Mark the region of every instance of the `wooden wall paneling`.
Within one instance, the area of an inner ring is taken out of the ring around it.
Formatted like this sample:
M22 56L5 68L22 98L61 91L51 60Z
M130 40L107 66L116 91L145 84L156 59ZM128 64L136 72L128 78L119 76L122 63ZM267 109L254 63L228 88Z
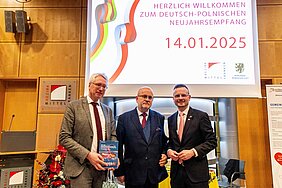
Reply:
M7 7L11 8L14 7L12 8L17 8L22 7L22 3L20 3L15 0L0 0L0 7L4 7L7 8L5 7L9 8Z
M31 44L28 40L22 47L20 77L46 76L78 76L79 74L80 51L81 23L81 8L66 8L62 9L58 8L47 8L45 9L29 9L32 20L32 31L27 38L33 42Z
M4 81L0 80L0 132L2 131L3 121L4 108L5 94L5 86ZM0 136L1 138L1 133Z
M241 159L246 161L246 167L245 169L246 173L247 187L264 188L268 187L272 187L272 177L270 157L269 137L266 107L266 99L236 99L237 107L238 134L239 148L239 154Z
M83 8L82 11L82 19L81 36L82 34L81 41L81 51L80 56L81 54L80 69L80 78L85 78L85 73L86 57L86 42L87 26L87 8ZM78 96L80 96L79 94ZM84 86L84 83L83 84Z
M259 48L260 62L260 70L261 78L281 77L282 75L282 68L281 64L282 60L282 41L280 42L260 42Z
M87 7L88 1L89 0L82 0L82 7Z
M87 35L87 0L83 0L82 17L82 29L81 46L81 63L80 80L79 95L77 95L81 97L84 96L85 79L89 80L88 79L90 78L85 78L86 55L86 51Z
M26 38L26 43L36 43L41 42L39 43L56 42L65 43L78 42L80 41L81 23L81 8L26 8L25 10L31 19L32 31ZM40 52L41 47L36 51Z
M24 4L26 8L35 7L47 7L45 8L54 7L58 8L73 7L80 7L82 3L83 0L62 0L58 1L50 0L33 0L29 2Z
M22 8L24 4L25 9L26 8L35 7L37 8L40 7L44 8L45 6L46 8L53 7L59 8L74 7L81 7L81 6L85 7L87 3L85 1L87 0L62 0L58 1L50 0L34 0L24 3L17 2L16 0L0 0L0 7L9 8Z
M282 4L282 0L255 0L257 1L257 5L263 5L261 4L266 5L271 5L278 4L276 5Z
M79 98L80 98L84 96L85 96L84 93L85 82L85 78L80 78L79 80L80 86L78 92L79 90L79 96L78 94Z
M36 130L37 105L37 88L36 81L6 81L5 98L3 121L3 130L13 130L32 131ZM15 115L12 122L11 121L13 115Z
M38 114L37 132L36 145L36 150L39 151L46 151L53 150L56 148L59 143L58 137L61 126L62 118L63 118L63 114Z
M80 73L80 77L85 77L85 72L86 56L86 44L87 40L86 42L87 28L87 8L83 8L82 11L82 26L81 31L82 35L81 40L81 64Z
M272 83L275 84L282 84L282 78L274 78L273 80L272 78Z
M85 75L86 61L86 44L87 43L83 42L81 44L81 53L80 68L80 77L83 77L84 79Z
M271 74L275 67L273 67L273 65L275 66L274 61L275 63L275 43L273 42L260 42L259 45L259 52L260 70L260 77L263 78L267 77Z
M70 43L66 44L62 43L47 43L45 44L41 43L36 43L28 45L23 44L23 51L21 55L20 77L26 77L49 76L79 76L80 49L80 43ZM36 51L40 48L40 52Z
M82 24L81 35L82 33L81 41L86 43L87 37L87 8L82 8Z
M282 29L281 31L282 25L282 5L277 5L275 6L258 6L257 12L258 18L258 34L259 40L282 40Z
M18 77L19 65L19 46L15 43L1 43L0 41L0 78L12 77L14 78Z

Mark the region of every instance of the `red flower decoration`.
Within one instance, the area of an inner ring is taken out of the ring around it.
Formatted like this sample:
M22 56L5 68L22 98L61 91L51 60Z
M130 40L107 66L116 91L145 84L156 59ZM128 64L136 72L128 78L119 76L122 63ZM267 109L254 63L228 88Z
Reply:
M58 173L57 174L61 171L61 166L58 162L54 161L56 162L52 162L52 164L50 164L50 171L54 173Z
M54 188L59 187L63 185L67 188L70 187L70 180L65 177L63 171L64 166L64 162L66 155L66 150L63 146L59 145L58 145L56 151L55 149L51 155L50 153L51 164L47 165L44 163L37 161L38 164L42 166L42 170L39 171L39 176L38 180L37 187L42 188Z
M62 181L58 180L51 183L55 186L59 186L62 185Z

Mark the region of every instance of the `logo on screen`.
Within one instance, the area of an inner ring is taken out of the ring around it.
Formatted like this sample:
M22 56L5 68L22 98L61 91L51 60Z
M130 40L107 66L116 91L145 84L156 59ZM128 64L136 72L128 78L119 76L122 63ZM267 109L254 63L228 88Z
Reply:
M244 71L244 64L242 63L235 63L235 68L236 72L241 73L245 72Z
M214 80L221 80L226 79L226 63L224 62L205 62L204 65L204 77L205 79Z

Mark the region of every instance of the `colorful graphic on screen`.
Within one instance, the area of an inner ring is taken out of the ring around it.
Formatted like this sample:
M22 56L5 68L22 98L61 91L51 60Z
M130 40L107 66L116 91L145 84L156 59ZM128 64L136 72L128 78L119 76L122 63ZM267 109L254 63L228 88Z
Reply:
M210 0L205 1L191 0L168 1L164 0L147 1L137 0L107 0L103 1L90 1L88 8L88 21L88 52L86 70L86 79L93 73L98 72L106 73L109 78L109 83L118 87L128 85L172 85L178 83L184 83L192 85L212 85L211 89L215 90L220 89L225 85L233 85L234 90L248 88L251 96L260 96L257 30L256 5L252 0L232 0L228 1ZM229 94L222 94L228 96L236 96L237 92L233 91ZM219 61L219 64L208 64ZM113 95L111 86L109 92ZM236 89L236 85L243 85Z

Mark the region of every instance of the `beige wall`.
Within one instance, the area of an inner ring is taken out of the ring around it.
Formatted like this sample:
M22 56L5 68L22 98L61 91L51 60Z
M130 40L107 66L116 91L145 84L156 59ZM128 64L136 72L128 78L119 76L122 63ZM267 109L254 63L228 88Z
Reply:
M54 148L57 143L57 136L60 125L62 114L38 114L38 108L39 82L40 78L49 77L54 78L69 77L77 79L80 81L77 87L78 96L83 95L84 69L86 42L86 0L63 0L59 1L49 0L34 0L24 4L18 2L14 0L0 0L0 15L4 16L4 10L21 10L23 7L31 19L32 29L30 33L26 35L9 33L5 32L4 19L0 19L0 130L7 129L9 119L14 110L15 103L20 103L22 98L26 99L23 103L29 106L17 110L27 112L29 121L23 129L30 130L37 130L37 143L36 148L38 152L37 157L41 160L47 156L41 151L46 151ZM259 99L252 99L244 98L242 99L237 99L237 111L239 146L240 158L246 160L247 187L259 188L272 187L271 169L266 106L266 102L265 98ZM263 96L265 96L265 84L278 83L282 83L282 68L281 64L282 58L282 0L258 0L257 5L259 40L260 68ZM20 129L20 125L16 121L13 129ZM46 141L46 135L49 141L51 142ZM36 169L40 167L35 166Z

